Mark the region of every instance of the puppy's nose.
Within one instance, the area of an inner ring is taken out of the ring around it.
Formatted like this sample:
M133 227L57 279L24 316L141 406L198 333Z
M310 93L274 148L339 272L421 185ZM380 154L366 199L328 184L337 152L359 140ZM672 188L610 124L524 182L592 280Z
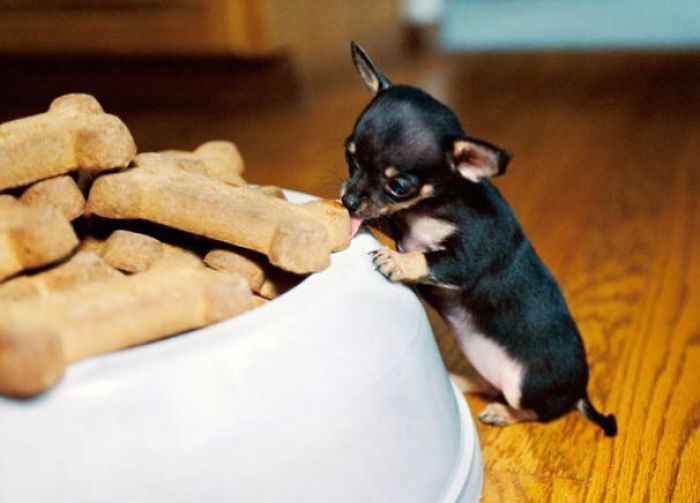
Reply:
M347 208L350 213L355 213L360 205L360 198L355 195L350 193L346 193L342 198L343 205Z

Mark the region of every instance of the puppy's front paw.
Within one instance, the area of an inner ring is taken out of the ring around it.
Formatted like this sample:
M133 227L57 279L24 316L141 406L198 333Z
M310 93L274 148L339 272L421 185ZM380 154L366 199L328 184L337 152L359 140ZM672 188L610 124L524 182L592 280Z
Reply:
M402 280L404 275L400 263L400 255L399 253L388 248L383 247L371 253L373 263L381 274L391 281L397 282Z
M396 282L402 281L409 282L417 282L429 276L425 256L419 252L412 252L403 254L384 247L371 253L373 262L379 272L391 281Z

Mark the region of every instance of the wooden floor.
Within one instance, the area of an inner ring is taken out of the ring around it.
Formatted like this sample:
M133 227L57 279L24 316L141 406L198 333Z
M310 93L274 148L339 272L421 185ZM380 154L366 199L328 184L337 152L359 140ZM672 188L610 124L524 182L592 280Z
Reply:
M590 396L596 405L617 415L620 433L612 441L575 412L550 424L517 425L504 430L478 425L487 470L483 501L606 501L700 501L700 54L596 55L548 55L432 56L387 72L396 80L421 85L458 111L471 133L508 148L516 154L508 174L497 182L529 233L532 242L560 282L585 339L591 368ZM203 110L199 113L130 112L122 114L142 149L189 148L209 138L234 139L247 160L249 181L276 184L325 196L335 196L346 171L341 146L368 97L348 66L347 85L282 107L227 114ZM435 319L435 328L446 363L453 371L463 369L464 362L441 321ZM469 404L475 416L486 402L469 396Z

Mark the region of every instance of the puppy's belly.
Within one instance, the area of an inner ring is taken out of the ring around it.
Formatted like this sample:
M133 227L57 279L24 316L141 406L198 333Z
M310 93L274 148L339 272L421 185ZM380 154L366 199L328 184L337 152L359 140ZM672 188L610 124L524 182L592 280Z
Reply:
M517 408L520 402L521 386L524 370L524 366L515 360L496 342L482 333L474 323L472 315L464 308L460 306L451 306L444 315L452 329L463 352L477 371L490 383L502 392L510 405Z

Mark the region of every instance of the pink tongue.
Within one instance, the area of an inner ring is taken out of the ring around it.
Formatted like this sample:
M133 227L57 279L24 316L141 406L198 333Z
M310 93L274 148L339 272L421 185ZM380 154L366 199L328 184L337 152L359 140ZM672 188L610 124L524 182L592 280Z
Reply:
M352 237L354 237L357 233L364 219L356 217L351 217L351 221Z

